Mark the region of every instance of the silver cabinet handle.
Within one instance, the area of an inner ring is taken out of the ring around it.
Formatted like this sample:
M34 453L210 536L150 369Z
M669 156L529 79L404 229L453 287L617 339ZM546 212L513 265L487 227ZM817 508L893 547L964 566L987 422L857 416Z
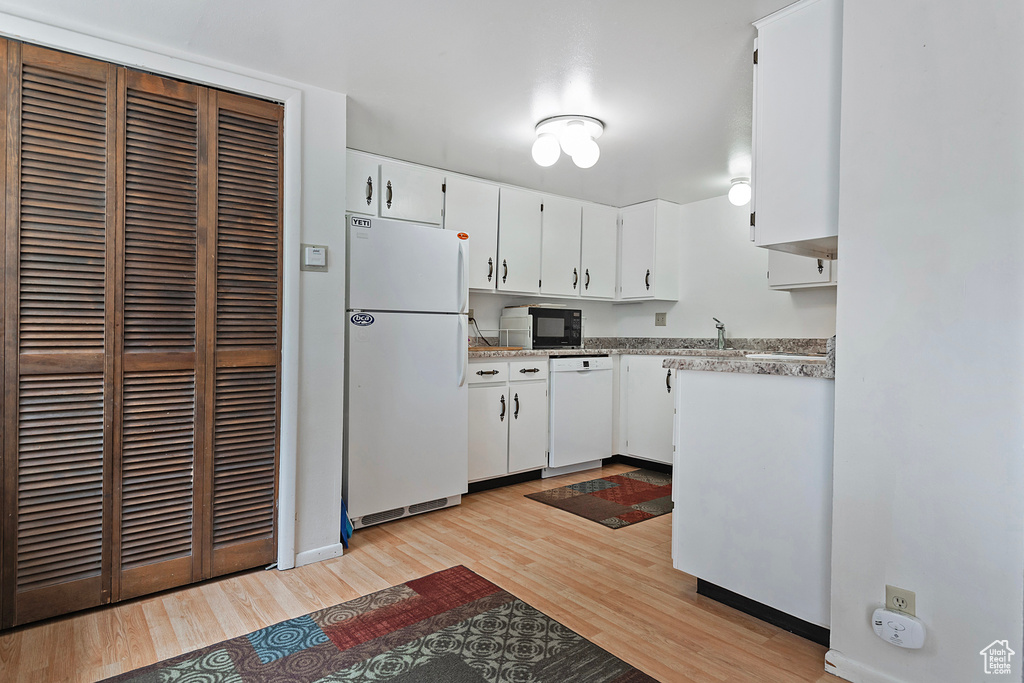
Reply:
M500 421L504 420L506 412L506 402L503 394L500 398L501 409L500 416Z
M491 282L494 270L494 264L492 258L488 258L488 267L487 282Z
M518 420L518 415L520 408L517 392L514 396L515 407L514 412L514 419Z
M368 176L366 183L366 189L365 193L367 206L371 205L373 194L373 187L372 176Z
M386 205L389 210L392 207L393 195L393 190L391 181L389 180L387 183L386 188L387 192Z
M670 368L667 372L666 379L666 388L668 393L671 393L672 388L671 385L671 376L672 372Z

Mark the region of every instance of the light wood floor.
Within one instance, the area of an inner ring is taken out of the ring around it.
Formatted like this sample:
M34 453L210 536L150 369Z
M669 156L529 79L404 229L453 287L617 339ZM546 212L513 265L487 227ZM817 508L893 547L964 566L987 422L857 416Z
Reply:
M466 496L460 506L358 531L345 556L288 571L255 571L35 625L0 634L0 681L94 681L462 563L604 648L665 683L695 681L838 682L823 671L824 648L695 594L696 580L670 567L670 514L616 531L525 498L523 494L633 469L618 465Z

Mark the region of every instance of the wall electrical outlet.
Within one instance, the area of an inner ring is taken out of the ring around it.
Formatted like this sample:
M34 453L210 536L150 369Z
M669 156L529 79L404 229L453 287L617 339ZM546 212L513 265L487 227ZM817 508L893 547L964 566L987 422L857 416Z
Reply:
M912 591L907 590L889 585L886 585L886 609L895 610L912 616L916 616L916 594Z
M655 326L666 326L667 322L667 313L663 312L659 313L655 313Z
M470 308L468 310L468 319L471 320L475 320L474 313L474 309Z

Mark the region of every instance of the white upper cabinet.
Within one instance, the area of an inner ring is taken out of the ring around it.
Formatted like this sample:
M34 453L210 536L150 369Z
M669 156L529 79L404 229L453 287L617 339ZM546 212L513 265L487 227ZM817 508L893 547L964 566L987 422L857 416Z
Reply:
M837 284L835 276L837 262L778 251L770 250L768 254L768 283L774 289L785 290L816 287L834 286Z
M452 230L468 234L468 286L473 289L495 290L498 270L497 256L499 191L497 185L469 178L448 177L445 195L445 229Z
M514 188L502 187L499 193L499 221L497 290L507 292L538 293L540 286L540 263L542 214L541 210L542 196L538 193Z
M756 245L816 257L835 256L838 231L841 56L842 52L842 0L802 0L755 23L758 31L755 55L755 93L753 131L752 215L753 239Z
M441 224L443 216L444 198L444 174L429 169L393 162L382 162L380 166L379 213L380 217L430 224Z
M580 253L582 202L551 196L544 196L542 218L541 279L541 293L564 296L578 295L582 281L580 273Z
M347 164L346 179L346 211L350 213L377 215L377 211L379 194L378 159L358 152L348 151L346 160Z
M664 300L678 300L678 234L680 227L679 206L662 200L655 200L623 208L620 213L621 219L619 279L620 277L620 299L627 300L657 299Z
M613 207L594 204L583 204L582 212L581 281L579 289L581 297L587 298L613 299L615 294L616 272L618 210Z

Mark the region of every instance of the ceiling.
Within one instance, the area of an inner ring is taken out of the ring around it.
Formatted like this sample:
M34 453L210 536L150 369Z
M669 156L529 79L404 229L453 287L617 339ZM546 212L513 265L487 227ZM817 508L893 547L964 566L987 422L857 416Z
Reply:
M685 203L726 193L733 177L750 175L753 21L789 4L792 0L445 0L119 0L0 0L0 11L153 50L179 50L348 94L348 147L508 183L619 206L656 198ZM605 121L600 160L592 169L578 169L565 154L552 168L538 168L530 156L536 122L545 117L567 113L587 114Z

